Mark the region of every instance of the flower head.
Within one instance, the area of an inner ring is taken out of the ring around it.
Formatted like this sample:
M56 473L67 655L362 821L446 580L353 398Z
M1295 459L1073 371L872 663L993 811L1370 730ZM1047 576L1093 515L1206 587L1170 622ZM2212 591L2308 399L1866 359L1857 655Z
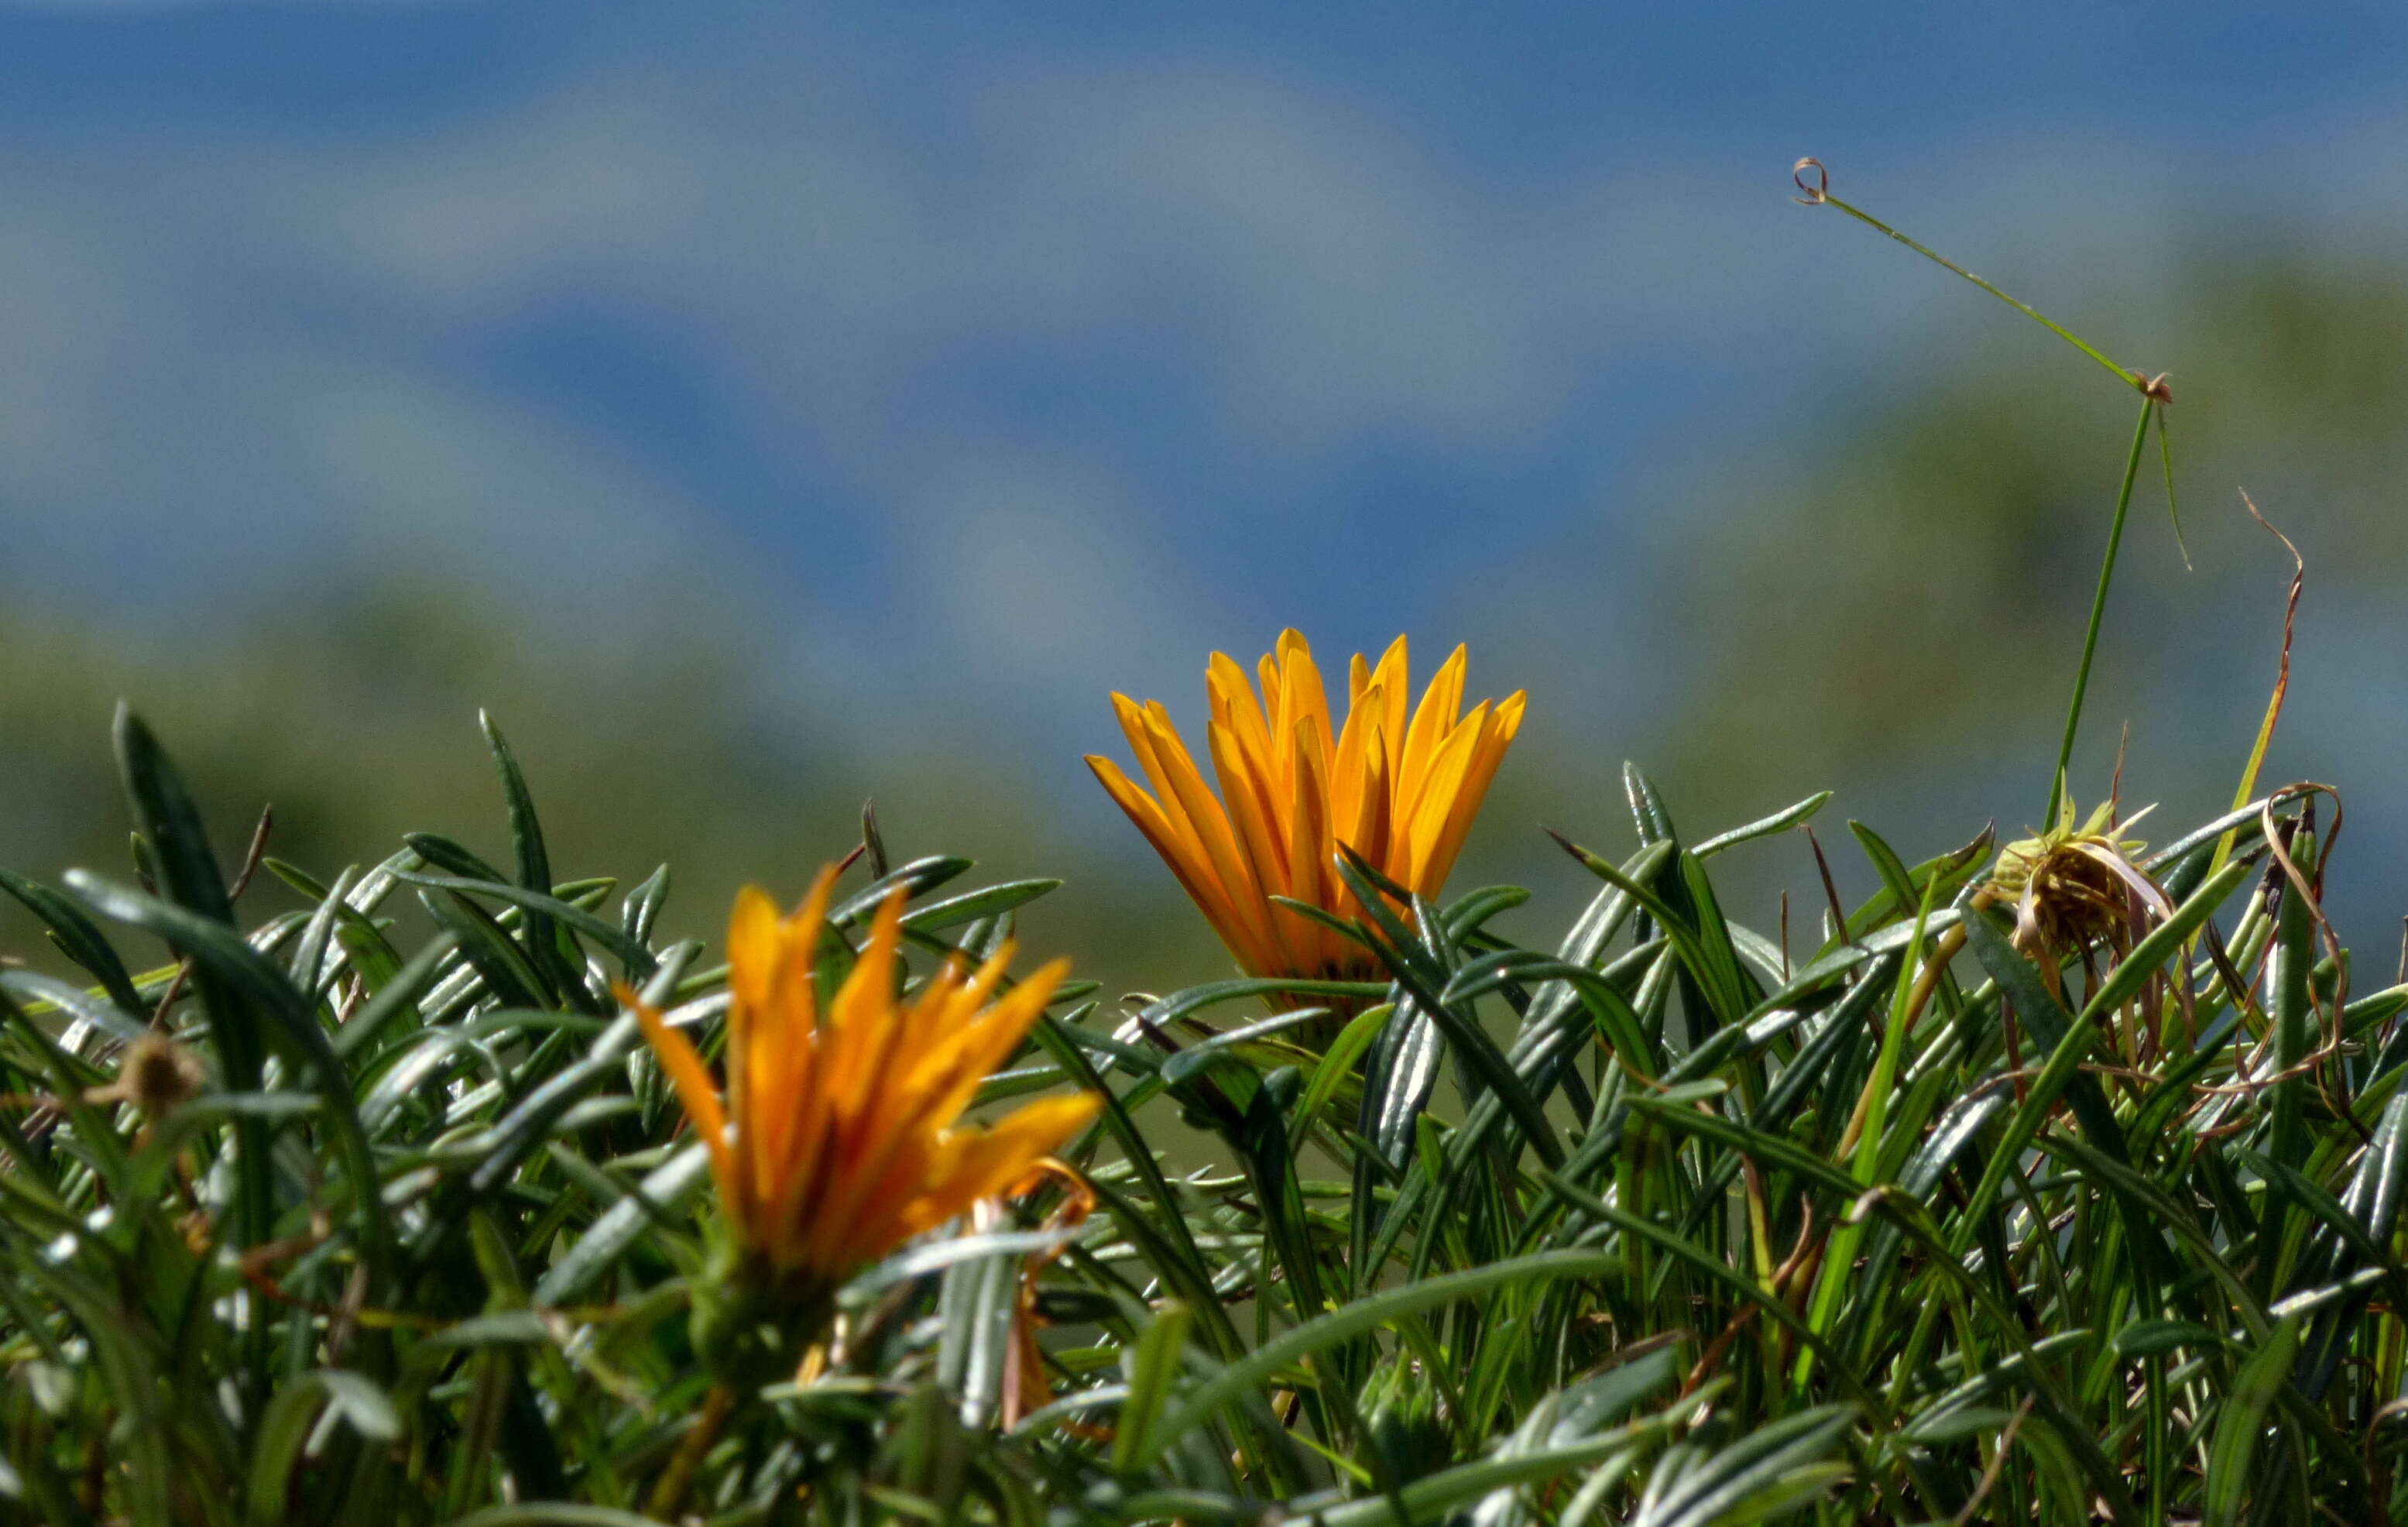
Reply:
M750 1282L775 1282L794 1300L824 1300L844 1279L901 1244L1012 1186L1093 1116L1100 1100L1086 1093L1037 1100L985 1129L960 1122L979 1086L1027 1032L1068 968L1056 960L998 997L1011 948L1005 945L973 972L956 959L907 997L896 995L903 894L898 890L879 908L867 945L823 1011L814 972L836 871L823 871L798 912L781 919L767 894L750 886L738 897L728 933L727 1087L724 1101L693 1044L651 1008L628 999L710 1156L713 1174L737 1256Z
M2039 960L2043 977L2056 987L2058 962L2071 954L2101 944L2121 954L2129 948L2146 915L2170 915L2172 910L2164 893L2134 862L2146 844L2121 835L2147 812L2118 824L2114 800L2103 802L2078 825L2071 799L2063 801L2058 821L2046 831L2003 845L1990 877L1991 891L1998 900L2012 900L2016 907L2015 947Z
M1285 896L1348 921L1365 913L1333 863L1336 846L1344 845L1401 886L1426 896L1440 889L1524 713L1524 693L1462 712L1466 651L1458 645L1412 708L1408 687L1406 639L1399 637L1373 668L1358 654L1350 667L1348 715L1334 731L1321 677L1303 637L1288 629L1257 666L1260 692L1236 662L1215 652L1207 666L1211 712L1206 739L1220 795L1211 792L1161 705L1113 695L1112 703L1152 793L1100 756L1086 758L1099 780L1168 865L1243 969L1257 975L1349 979L1375 973L1369 956L1336 932L1269 900Z
M200 1058L169 1035L153 1030L139 1035L124 1050L116 1077L108 1085L87 1089L84 1100L89 1102L130 1102L154 1119L163 1117L200 1093L207 1078Z

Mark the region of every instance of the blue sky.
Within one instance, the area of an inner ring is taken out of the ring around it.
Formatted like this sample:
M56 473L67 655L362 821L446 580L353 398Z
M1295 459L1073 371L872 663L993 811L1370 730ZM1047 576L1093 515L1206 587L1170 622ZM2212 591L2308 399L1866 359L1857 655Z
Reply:
M1480 693L1523 682L1516 661L1566 641L1563 618L1515 595L1609 526L1670 516L1734 450L1795 434L1817 399L1893 373L1967 322L1967 294L1787 196L1790 160L1819 153L1837 183L2004 279L2134 259L2186 225L2393 221L2408 194L2401 141L2408 20L2390 7L2176 6L785 7L595 3L147 5L0 5L0 594L122 606L180 641L227 600L384 560L474 574L539 612L640 611L707 597L756 634L763 686L873 728L991 734L1031 778L1083 791L1075 753L1113 743L1102 693L1116 686L1195 706L1206 648L1257 652L1287 623L1342 654L1407 628L1428 654L1469 639ZM1576 641L1611 653L1641 564L1584 568Z

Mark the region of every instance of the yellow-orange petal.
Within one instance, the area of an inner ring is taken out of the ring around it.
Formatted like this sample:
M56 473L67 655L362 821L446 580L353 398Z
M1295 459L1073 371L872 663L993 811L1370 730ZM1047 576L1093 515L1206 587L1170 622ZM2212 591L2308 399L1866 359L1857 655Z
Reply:
M1291 630L1283 633L1277 651L1283 707L1278 717L1278 734L1283 736L1298 722L1309 722L1314 728L1325 757L1334 749L1335 740L1324 682L1303 636Z
M1226 725L1261 752L1268 738L1268 724L1262 702L1243 670L1228 655L1215 652L1209 660L1207 681L1216 720Z
M1370 686L1381 691L1382 703L1371 718L1379 727L1387 745L1386 772L1393 781L1401 764L1408 722L1409 648L1406 636L1398 635L1371 671Z
M1240 950L1245 937L1242 925L1223 891L1200 845L1182 836L1154 799L1129 780L1112 760L1093 754L1084 758L1094 774L1146 838L1232 953Z
M884 1229L900 1213L905 1196L930 1181L931 1163L943 1157L943 1137L992 1069L1016 1046L1068 969L1067 960L1050 963L981 1015L937 1066L914 1066L907 1077L888 1072L863 1122L856 1146L819 1203L812 1222L802 1231L817 1246L850 1249L865 1257L882 1254L893 1241Z
M1234 839L1255 886L1265 894L1286 891L1285 861L1277 845L1281 838L1277 813L1264 794L1266 783L1249 765L1240 742L1231 727L1215 722L1208 733L1208 742L1226 811L1235 829Z
M1434 895L1440 887L1426 873L1435 861L1436 852L1458 805L1464 778L1489 720L1489 704L1484 700L1438 744L1416 793L1399 795L1401 857L1406 870L1401 882L1426 895Z
M1363 749L1362 780L1354 817L1339 834L1339 840L1363 859L1393 876L1389 868L1392 793L1387 765L1387 751L1382 734L1374 727Z
M1043 1013L1054 992L1069 972L1068 960L1057 958L1031 972L1028 977L978 1015L960 1033L958 1049L951 1059L951 1088L931 1099L931 1119L938 1124L950 1124L969 1103L979 1084L1014 1051Z
M1053 1153L1096 1115L1102 1101L1093 1093L1078 1093L1032 1101L987 1130L959 1131L942 1142L935 1175L926 1191L910 1203L900 1219L900 1238L919 1233L966 1211L973 1202L997 1194L1017 1181L1035 1161Z
M1377 688L1367 688L1358 695L1340 730L1329 768L1328 816L1334 830L1341 838L1352 831L1365 809L1370 776L1369 761L1379 746L1371 740L1377 726L1376 716L1385 709Z
M1246 941L1240 956L1257 968L1275 966L1276 953L1268 928L1268 909L1260 886L1239 850L1234 831L1220 802L1211 794L1191 764L1169 773L1169 783L1201 843L1214 880L1219 884ZM1154 717L1156 748L1180 745L1165 716ZM1182 763L1186 756L1182 746L1178 749Z
M727 1104L740 1127L748 1114L746 1073L752 1051L750 1033L758 1015L776 1010L774 994L781 941L777 907L768 894L757 886L748 885L739 889L730 915L726 942L730 1004L726 1019L728 1041L724 1051L728 1072Z
M1526 703L1526 693L1517 691L1495 707L1475 747L1462 781L1456 791L1453 810L1427 861L1424 873L1434 877L1435 885L1442 885L1466 840L1489 786L1522 722Z
M747 1231L744 1198L739 1189L733 1154L726 1140L726 1118L719 1095L697 1051L682 1033L667 1025L662 1016L624 985L615 988L620 1002L637 1016L640 1028L673 1085L688 1117L710 1150L713 1173L722 1199L740 1234Z
M1408 809L1420 793L1438 749L1457 724L1468 656L1466 647L1459 643L1432 679L1412 718L1398 777L1398 789Z

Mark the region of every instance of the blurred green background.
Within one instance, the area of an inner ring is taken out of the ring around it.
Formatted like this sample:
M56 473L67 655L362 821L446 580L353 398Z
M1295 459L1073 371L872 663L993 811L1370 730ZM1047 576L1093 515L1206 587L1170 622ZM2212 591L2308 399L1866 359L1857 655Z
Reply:
M765 697L743 625L688 589L673 612L614 611L591 625L533 623L478 587L436 573L379 572L339 588L300 588L212 613L196 643L125 629L74 603L17 606L5 631L0 760L15 807L0 826L0 854L16 866L122 862L124 823L107 754L108 700L127 696L169 740L211 807L230 861L260 803L275 804L274 852L322 872L381 856L406 828L435 827L504 859L499 795L474 719L490 707L533 773L563 871L639 876L670 861L680 929L709 933L731 886L761 879L786 892L856 840L855 809L873 796L895 853L969 852L994 875L1060 874L1069 886L1030 916L1035 937L1127 990L1210 975L1221 960L1151 858L1096 841L1118 817L1044 777L1076 761L998 752L933 723L897 745L841 709ZM1825 403L1773 445L1736 447L1664 518L1582 543L1510 591L1533 628L1473 670L1493 690L1501 670L1534 692L1533 721L1502 776L1456 887L1504 877L1545 890L1523 925L1534 938L1568 914L1584 880L1535 831L1541 821L1617 847L1628 841L1615 773L1624 754L1641 759L1699 837L1825 786L1842 791L1820 825L1845 883L1862 888L1841 819L1860 814L1918 856L1955 843L1992 818L2012 833L2036 821L2128 423L2128 395L1983 303L1971 303L1879 388ZM2184 253L2177 279L2144 294L2083 290L2078 323L2176 335L2174 436L2192 568L2181 564L2154 459L2143 478L2073 787L2086 806L2103 790L2128 721L2127 807L2161 801L2157 835L2220 810L2241 765L2277 665L2288 555L2240 510L2238 483L2310 555L2287 715L2265 781L2333 781L2351 805L2339 907L2360 940L2382 940L2397 896L2398 795L2397 640L2408 534L2390 501L2408 398L2408 294L2379 259L2276 258L2208 240ZM1595 570L1640 560L1656 569L1627 650L1557 640ZM1802 938L1817 903L1808 850L1793 834L1736 859L1743 916L1770 929L1776 887L1794 887ZM1200 693L1167 697L1191 721L1201 706Z
M1835 186L2174 385L2174 453L2192 568L2178 558L2153 459L2142 480L2072 789L2101 794L2128 723L2124 794L2160 838L2224 805L2274 675L2289 558L2239 507L2244 485L2308 558L2290 703L2266 781L2329 780L2348 802L2335 912L2386 973L2408 899L2406 526L2394 498L2408 416L2398 20L2369 8L2298 23L2234 9L2039 7L2026 21L2047 78L2001 67L1986 22L1855 5L1809 19L1709 6L1677 24L1640 13L1237 12L1175 22L1048 8L1011 27L906 6L880 15L523 5L112 7L0 7L0 862L40 875L125 861L107 723L120 695L150 717L204 795L230 860L263 801L278 813L273 851L326 876L427 827L503 857L502 808L475 720L490 708L533 777L562 874L676 872L669 926L707 934L741 880L795 894L873 798L896 854L968 852L994 876L1065 876L1025 929L1118 991L1184 985L1226 963L1077 757L1121 748L1105 691L1160 698L1195 727L1211 645L1248 660L1292 623L1331 661L1410 629L1422 670L1468 639L1473 695L1527 687L1532 712L1454 885L1512 878L1541 893L1509 927L1549 939L1589 890L1538 826L1625 850L1620 760L1641 759L1697 836L1831 786L1826 846L1861 816L1912 857L2036 822L2126 441L2132 395L2022 318L1834 213L1791 206L1783 168L1802 151L1832 161ZM1729 859L1734 915L1769 929L1781 886L1817 905L1811 857L1794 834ZM28 921L0 906L0 949L33 953ZM1840 39L1852 77L1799 68Z

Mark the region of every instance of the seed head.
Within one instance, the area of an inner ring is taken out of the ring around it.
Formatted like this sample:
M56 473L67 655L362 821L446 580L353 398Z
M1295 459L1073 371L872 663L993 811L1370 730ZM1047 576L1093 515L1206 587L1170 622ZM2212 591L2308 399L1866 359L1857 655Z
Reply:
M86 1100L98 1102L130 1102L152 1119L163 1117L199 1093L207 1077L198 1056L170 1036L153 1031L139 1035L123 1052L117 1076L109 1085L88 1091Z
M2077 826L2074 806L2069 798L2052 828L2002 846L1989 882L1997 898L2016 902L2015 948L2039 961L2052 980L2057 964L2076 952L2102 946L2120 952L2128 948L2147 913L2170 914L2167 897L2134 862L2146 844L2120 835L2129 824L2114 822L2114 802L2104 802Z

